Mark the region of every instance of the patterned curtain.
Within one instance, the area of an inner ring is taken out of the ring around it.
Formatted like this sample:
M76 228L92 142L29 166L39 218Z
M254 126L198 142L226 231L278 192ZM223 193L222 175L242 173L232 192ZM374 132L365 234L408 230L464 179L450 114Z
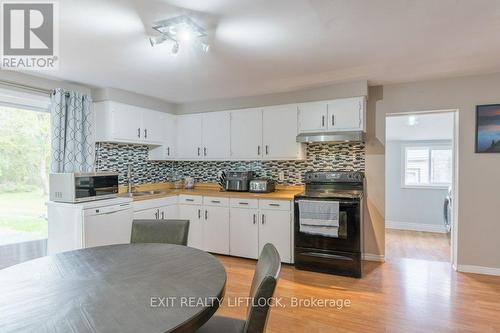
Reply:
M51 97L52 142L52 159L51 166L52 172L88 172L93 170L95 150L92 129L93 131L93 121L91 109L91 100L86 94L56 89Z

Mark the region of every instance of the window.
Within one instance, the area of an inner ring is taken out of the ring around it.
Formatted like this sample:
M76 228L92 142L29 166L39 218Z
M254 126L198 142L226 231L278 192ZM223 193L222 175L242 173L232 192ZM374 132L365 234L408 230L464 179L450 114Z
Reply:
M446 187L452 184L452 150L451 146L404 146L404 161L403 186L408 187Z

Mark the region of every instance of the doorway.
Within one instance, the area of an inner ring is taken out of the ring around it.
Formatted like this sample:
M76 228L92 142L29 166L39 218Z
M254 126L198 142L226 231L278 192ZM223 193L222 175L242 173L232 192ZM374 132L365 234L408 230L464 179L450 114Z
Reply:
M434 261L454 262L454 244L455 238L453 234L456 230L454 219L456 185L456 133L456 110L397 114L389 115L386 119L386 136L385 157L386 175L385 179L386 193L385 220L386 232L386 258L390 260L406 258Z
M0 251L1 257L0 268L25 260L45 255L48 229L46 202L48 201L48 180L50 160L50 113L17 107L0 106Z

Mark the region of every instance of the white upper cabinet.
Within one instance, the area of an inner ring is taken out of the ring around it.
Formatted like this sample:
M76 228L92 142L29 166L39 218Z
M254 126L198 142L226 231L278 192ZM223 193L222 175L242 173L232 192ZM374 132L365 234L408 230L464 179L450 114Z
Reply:
M166 121L165 113L156 111L148 110L143 109L142 116L142 133L144 140L155 142L163 143L164 134Z
M304 145L296 142L296 137L298 133L298 124L297 105L292 104L290 105L284 105L268 107L263 108L263 159L270 160L299 159L305 156L304 151Z
M262 109L258 108L252 109L230 111L230 127L231 159L236 160L242 160L261 159L263 155L262 138Z
M353 97L326 101L306 103L299 104L299 133L333 131L365 131L365 114L366 110L364 97Z
M158 119L158 123L161 124L162 144L161 146L154 146L150 147L149 152L149 160L170 160L175 159L176 155L176 148L177 120L175 116L167 113L161 113L162 119Z
M330 130L349 131L364 130L364 117L365 103L363 97L356 97L354 98L349 98L333 100L328 102L328 127Z
M299 128L300 132L321 132L327 130L327 120L328 106L327 102L321 101L323 102L317 102L303 103L298 105L299 119Z
M202 119L202 143L203 147L202 151L204 159L214 160L229 159L230 155L230 112L212 112L203 114Z
M191 114L189 115L182 115L177 117L177 157L181 159L202 159L202 114Z
M95 116L96 122L96 142L118 142L143 144L162 145L163 121L162 123L164 113L121 103L108 101L94 103Z

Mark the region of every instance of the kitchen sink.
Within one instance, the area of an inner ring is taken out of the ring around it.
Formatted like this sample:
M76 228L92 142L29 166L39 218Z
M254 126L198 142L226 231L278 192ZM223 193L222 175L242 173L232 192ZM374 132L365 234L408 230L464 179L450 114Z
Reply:
M162 191L154 190L152 191L145 191L135 192L129 193L129 196L133 197L140 196L153 195L166 193L166 191Z

